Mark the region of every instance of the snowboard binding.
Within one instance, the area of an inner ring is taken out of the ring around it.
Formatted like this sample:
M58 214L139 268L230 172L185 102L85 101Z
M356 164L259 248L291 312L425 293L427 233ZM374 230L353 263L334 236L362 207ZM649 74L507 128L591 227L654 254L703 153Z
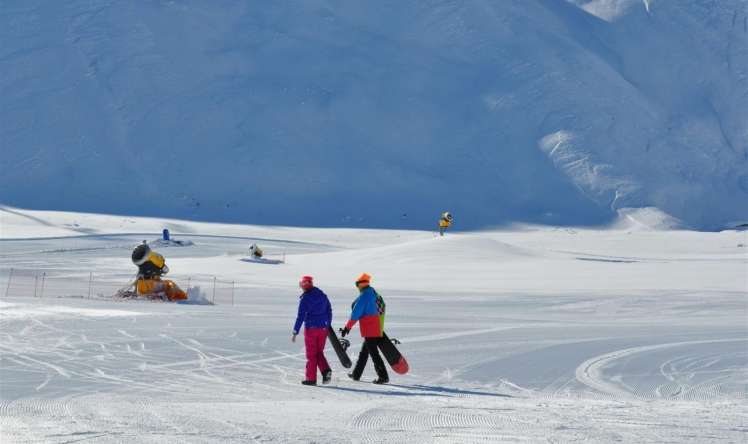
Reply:
M341 338L339 341L342 348L345 352L349 348L351 344L349 340L344 338Z

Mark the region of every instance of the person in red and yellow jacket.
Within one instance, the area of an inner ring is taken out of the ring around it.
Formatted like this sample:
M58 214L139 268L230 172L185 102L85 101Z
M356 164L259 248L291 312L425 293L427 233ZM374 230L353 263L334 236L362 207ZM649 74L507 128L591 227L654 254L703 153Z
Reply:
M385 384L389 382L388 374L384 363L379 353L378 347L383 340L385 307L383 299L370 285L371 277L364 272L355 283L360 293L353 305L350 319L341 331L342 337L346 336L357 323L364 341L354 370L348 376L352 379L358 381L362 374L369 356L371 356L378 378L372 382L376 384Z

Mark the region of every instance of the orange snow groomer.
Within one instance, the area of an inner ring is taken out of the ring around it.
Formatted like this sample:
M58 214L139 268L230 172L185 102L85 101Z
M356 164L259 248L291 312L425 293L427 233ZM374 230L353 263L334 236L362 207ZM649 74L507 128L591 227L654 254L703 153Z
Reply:
M163 256L151 250L145 241L135 248L132 254L132 261L138 268L138 274L136 284L137 294L144 296L159 296L168 298L170 301L187 299L187 294L181 289L171 280L162 280L161 276L169 272Z

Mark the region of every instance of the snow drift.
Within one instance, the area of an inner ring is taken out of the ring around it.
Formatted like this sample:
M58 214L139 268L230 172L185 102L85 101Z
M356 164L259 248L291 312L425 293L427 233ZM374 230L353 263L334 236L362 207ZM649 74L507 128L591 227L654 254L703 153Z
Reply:
M433 226L440 210L454 211L460 229L519 221L585 224L607 222L620 209L653 207L693 227L711 229L748 218L748 76L748 21L744 1L527 0L522 2L392 1L351 3L332 0L215 3L198 0L141 2L33 1L5 2L0 15L0 164L0 203L27 208L111 212L270 224L411 227Z

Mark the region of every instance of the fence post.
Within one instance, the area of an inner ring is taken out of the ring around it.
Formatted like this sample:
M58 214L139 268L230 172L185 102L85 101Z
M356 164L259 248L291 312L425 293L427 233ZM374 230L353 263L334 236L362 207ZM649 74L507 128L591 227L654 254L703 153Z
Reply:
M45 282L46 276L46 272L43 272L42 277L41 285L40 296L42 299L44 296Z
M11 284L13 272L13 268L11 268L9 273L7 286L6 289L5 296L7 299L9 292L9 291Z
M88 295L88 299L91 299L92 291L92 282L93 276L91 271L89 275Z
M213 287L212 300L213 304L215 302L216 284L216 278L214 275L213 280Z
M235 281L232 281L232 294L231 292L232 298L232 306L234 306L235 290Z
M35 274L35 279L34 294L34 298L38 297L37 296L38 284L39 278L38 274L39 273Z

